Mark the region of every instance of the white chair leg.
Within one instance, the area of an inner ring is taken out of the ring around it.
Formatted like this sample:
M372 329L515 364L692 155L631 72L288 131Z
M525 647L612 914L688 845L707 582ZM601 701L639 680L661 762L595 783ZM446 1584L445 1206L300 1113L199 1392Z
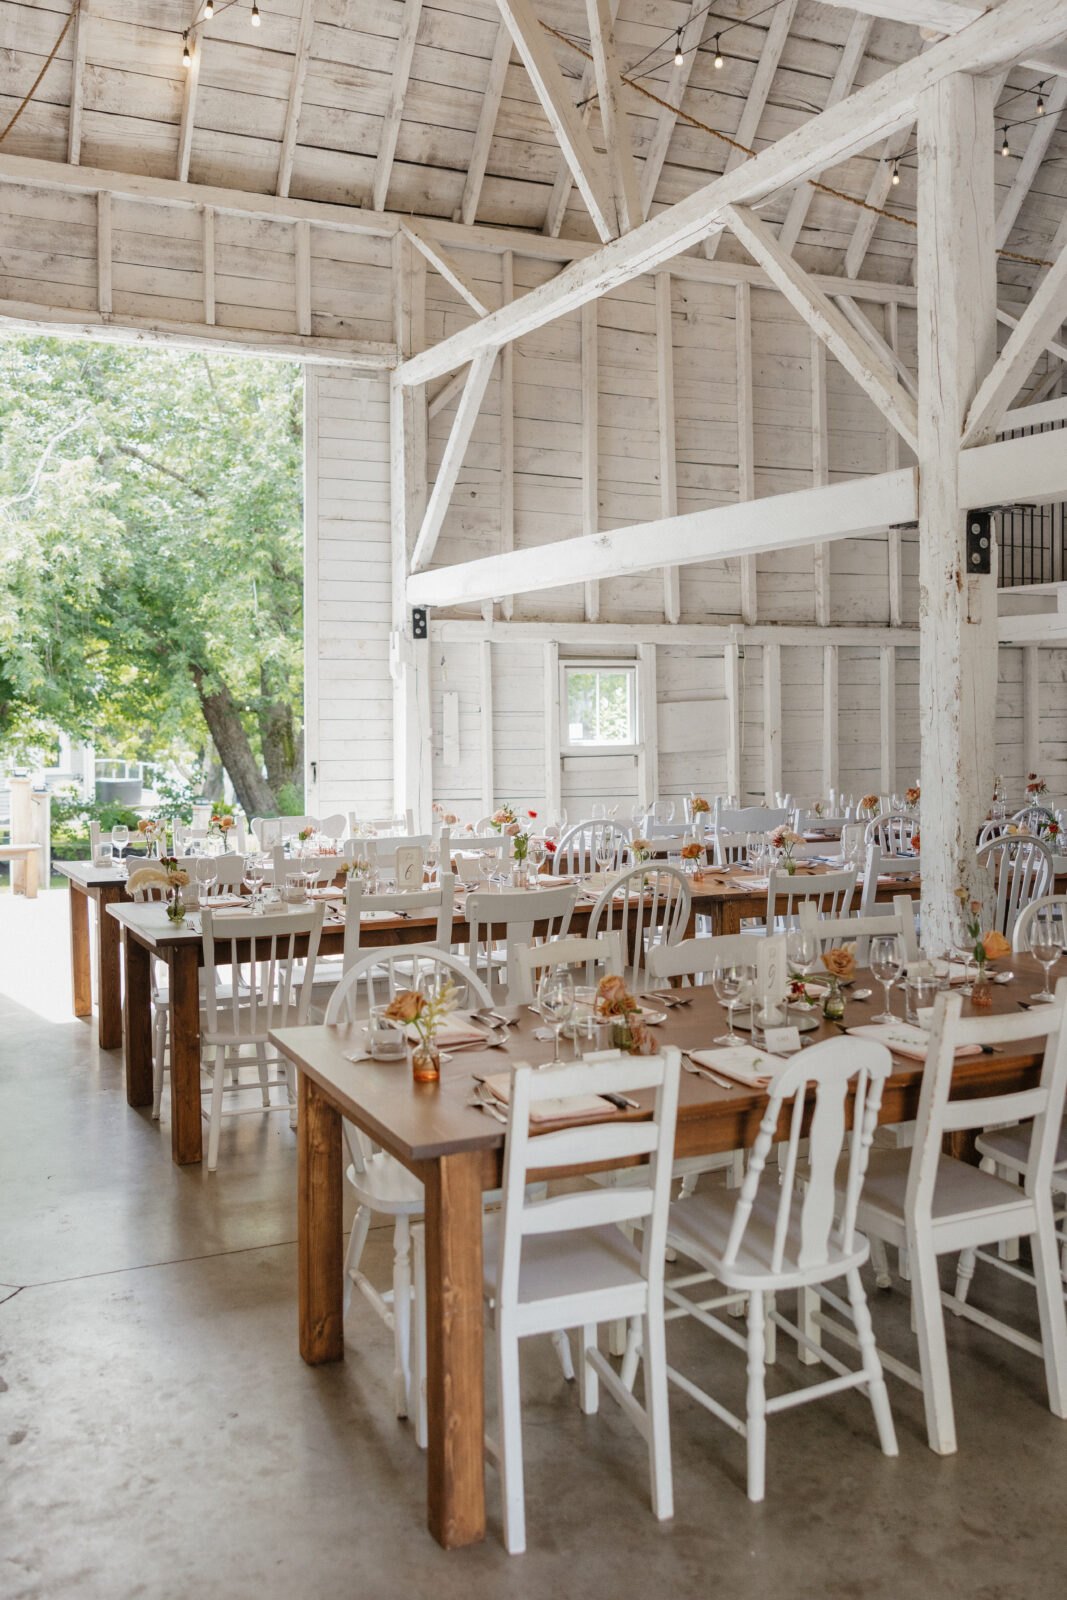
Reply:
M625 1319L613 1319L608 1326L608 1342L609 1352L612 1356L620 1357L625 1355L627 1344L627 1324Z
M881 1290L889 1290L892 1286L892 1279L888 1259L887 1247L884 1240L872 1236L870 1240L870 1257L875 1276L876 1285Z
M522 1553L525 1549L524 1477L523 1472L518 1340L507 1331L497 1328L497 1356L499 1391L500 1435L499 1467L502 1485L504 1541L509 1554Z
M553 1344L556 1350L563 1376L567 1382L573 1382L575 1378L575 1372L570 1344L566 1331L558 1330L551 1335Z
M347 1315L350 1306L353 1284L352 1274L358 1269L367 1240L372 1213L369 1207L360 1204L355 1215L347 1249L343 1270L344 1291L343 1314Z
M209 1121L209 1133L207 1166L209 1172L214 1172L217 1168L221 1126L222 1104L226 1067L224 1046L217 1046L215 1053L215 1061L213 1073Z
M397 1417L408 1417L409 1411L411 1298L411 1267L410 1226L408 1216L397 1216L394 1235L393 1300L394 1345L394 1382L396 1411Z
M848 1272L847 1279L853 1320L859 1342L863 1368L867 1378L867 1386L883 1453L894 1458L899 1453L888 1395L866 1298L858 1270Z
M815 1319L820 1305L819 1295L812 1288L802 1287L797 1291L797 1326L806 1337L817 1345L821 1345L821 1331ZM820 1364L820 1359L817 1353L798 1342L797 1347L797 1358L801 1364L808 1365Z
M928 1247L911 1247L912 1279L912 1301L922 1377L924 1404L930 1448L940 1455L953 1454L957 1448L950 1375L936 1255Z
M898 1249L898 1273L902 1280L909 1283L911 1276L910 1259L907 1248L903 1246Z
M269 1107L270 1103L269 1084L269 1074L266 1057L266 1046L262 1043L256 1043L255 1048L263 1107Z
M1039 1231L1031 1236L1031 1249L1037 1297L1050 1410L1058 1417L1067 1417L1067 1316L1050 1204L1046 1198L1038 1204Z
M296 1089L295 1064L287 1057L284 1066L284 1070L288 1103L290 1108L289 1121L290 1128L296 1132L298 1128L298 1105Z
M1020 1250L1020 1242L1018 1238L1007 1240L1001 1240L998 1246L998 1253L1001 1260L1012 1262L1019 1260ZM997 1165L994 1161L990 1161L988 1169L994 1172L1005 1181L1018 1185L1020 1176L1010 1168ZM984 1159L981 1165L985 1170L986 1164Z
M765 1331L765 1318L764 1297L762 1291L752 1290L749 1297L747 1326L748 1330L747 1353L747 1486L748 1498L754 1502L761 1502L765 1496L765 1463L766 1429L764 1347Z
M972 1249L966 1248L961 1250L957 1264L957 1270L955 1288L955 1298L962 1302L966 1302L975 1271L976 1263L976 1252Z
M644 1378L652 1510L658 1520L669 1520L674 1515L672 1465L671 1460L665 1340L665 1328L661 1310L641 1318L641 1331L645 1364Z
M597 1349L597 1328L596 1323L579 1327L580 1399L581 1410L586 1414L595 1414L598 1409L599 1389L598 1376L595 1369L587 1359L589 1351Z
M635 1317L630 1321L626 1347L620 1375L623 1384L632 1391L636 1378L642 1351L642 1319Z
M764 1292L764 1317L765 1321L764 1340L764 1365L772 1365L776 1363L777 1349L777 1326L773 1319L776 1303L774 1292Z
M168 1031L168 1010L162 1006L157 1006L153 1020L153 1091L152 1120L160 1120Z

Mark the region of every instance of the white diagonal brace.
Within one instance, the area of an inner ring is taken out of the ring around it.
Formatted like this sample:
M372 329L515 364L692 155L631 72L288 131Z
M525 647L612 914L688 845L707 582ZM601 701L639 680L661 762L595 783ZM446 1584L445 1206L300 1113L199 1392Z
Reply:
M401 229L411 240L414 245L479 316L485 316L489 309L478 292L467 281L451 254L440 246L426 227L411 218L404 218Z
M187 40L191 58L186 69L177 150L177 177L180 182L188 182L192 143L195 130L195 119L203 42L199 36L190 34Z
M70 104L68 126L68 162L76 165L80 161L86 56L90 0L81 0L74 21L74 37L72 47Z
M759 124L788 38L799 0L781 0L770 24L735 136L737 143L750 149L754 146ZM724 168L724 175L730 173L747 158L743 151L730 146ZM705 254L708 259L714 259L722 233L717 232L705 242Z
M280 151L276 194L281 197L289 196L304 89L309 61L314 22L315 0L302 0L290 84L286 116Z
M629 231L643 220L628 120L620 101L619 67L613 36L613 26L608 0L586 0L586 5L608 169L611 183L619 233Z
M387 196L417 33L421 16L422 0L405 0L405 9L401 24L389 93L389 99L379 138L378 150L371 187L371 204L373 211L385 210Z
M853 21L841 53L827 96L825 108L829 108L843 101L852 90L854 82L864 57L874 22L874 18L859 16ZM794 193L784 221L778 235L779 242L789 254L794 250L815 193L809 183L805 181Z
M417 572L429 562L434 551L495 361L496 351L483 351L473 360L442 458L438 472L411 557L411 572Z
M809 277L785 251L766 225L748 208L741 206L726 207L726 219L731 230L798 312L911 447L918 448L918 420L916 402L899 383L890 365L854 330L836 305L813 285Z
M657 267L697 243L722 222L725 205L750 204L817 171L870 148L915 120L918 95L959 70L980 73L1061 35L1065 26L1062 0L1005 0L1005 5L860 90L839 105L816 116L733 171L715 179L619 239L607 243L509 305L404 362L399 374L404 386L424 383L464 365L479 349L496 348Z
M904 362L892 345L881 335L864 311L848 295L837 295L834 299L852 326L874 349L895 372L904 388L913 398L918 399L918 388L914 378Z
M980 386L968 413L961 444L965 449L991 438L1001 417L1013 400L1047 342L1067 316L1067 248L1065 248L1037 288L992 368Z
M955 34L978 17L992 10L1004 0L821 0L828 5L866 14L950 35ZM1021 64L1047 74L1067 74L1067 51L1061 48L1044 49L1036 48L1036 54L1030 54L1030 46L1025 46L1017 53L1023 57Z
M570 199L574 178L566 159L561 157L547 207L542 231L545 236L558 238ZM593 109L596 80L594 62L588 61L584 66L578 89L579 116L583 127L588 127ZM619 7L620 0L609 0L609 11L613 26Z
M1007 195L1002 200L996 216L994 243L998 250L1005 246L1023 204L1032 187L1067 102L1067 79L1058 79L1049 91L1044 115L1033 125L1029 142L1018 167Z
M428 398L427 408L429 418L433 417L461 393L465 384L469 368L465 368L443 382Z
M475 222L488 159L513 47L511 35L506 23L500 22L471 154L459 210L459 219L466 227Z
M690 15L682 27L680 41L683 54L683 62L673 64L670 76L661 96L672 107L680 107L693 69L698 58L699 48L710 12L705 0L692 0ZM677 120L677 110L662 109L640 175L641 216L646 219L649 214Z
M542 29L529 0L497 0L497 4L526 67L538 99L562 150L602 241L617 235L615 208L602 165L580 116L546 34Z
M845 256L845 275L850 278L858 278L879 219L877 214L884 208L892 188L892 177L894 161L903 154L913 135L913 129L909 126L886 141L868 189L866 200L867 209L860 209Z

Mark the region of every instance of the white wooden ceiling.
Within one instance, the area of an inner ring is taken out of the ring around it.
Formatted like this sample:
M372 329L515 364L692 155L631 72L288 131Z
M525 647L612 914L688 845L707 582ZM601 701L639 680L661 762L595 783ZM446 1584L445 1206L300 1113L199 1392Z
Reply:
M203 15L204 0L84 0L83 14L71 29L28 108L2 144L5 153L259 192L460 219L486 223L596 237L578 191L560 183L561 153L522 64L508 46L493 0L260 0L261 27L251 26L251 0L216 0L216 15L194 29L199 69L190 75L182 63L182 32ZM917 54L924 45L917 26L866 14L891 6L865 4L861 10L804 0L720 0L704 14L701 0L621 0L615 35L623 72L636 65L644 85L716 130L737 134L763 57L767 81L778 15L781 50L750 140L760 150L838 98ZM1055 127L1067 80L1046 79L1044 117L1036 116L1037 69L1015 66L1000 93L1001 121L1009 121L1011 155L996 160L1005 243L1011 251L1048 259L1064 216L1067 187L1067 116ZM906 284L912 278L915 234L908 225L879 216L873 228L858 207L806 187L801 200L785 192L762 209L765 218L785 225L804 267ZM0 0L0 125L7 121L40 70L70 10L66 0ZM678 200L725 168L730 146L680 120L659 130L667 152L653 190L652 212ZM888 168L874 151L825 173L823 181L860 199L887 187L889 208L914 216L915 141L902 139L901 183L888 190ZM585 46L589 41L584 0L534 0L537 17ZM642 162L653 148L661 118L659 107L623 89L634 151ZM1002 258L998 275L1008 298L1023 299L1041 269ZM564 44L549 41L579 101L586 61ZM480 126L492 129L483 182L467 181ZM674 66L674 30L686 25L687 60L681 71ZM936 12L942 0L907 0L903 14ZM603 147L599 113L589 106L593 144ZM742 254L728 235L717 247L723 259ZM394 158L389 161L390 106L397 107ZM723 67L714 67L715 33L722 32ZM493 55L502 87L494 114Z

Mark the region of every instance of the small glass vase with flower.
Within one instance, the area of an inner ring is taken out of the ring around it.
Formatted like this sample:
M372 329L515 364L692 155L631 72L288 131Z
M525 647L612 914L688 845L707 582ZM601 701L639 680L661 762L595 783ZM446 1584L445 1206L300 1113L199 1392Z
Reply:
M954 892L961 907L960 917L964 937L960 939L959 946L977 964L977 975L970 988L971 1006L980 1009L989 1009L992 1005L992 992L990 980L986 976L986 965L1012 952L1010 943L996 928L982 933L980 917L982 906L981 900L969 899L967 890L961 886Z
M416 1037L412 1044L412 1072L415 1083L436 1083L440 1076L440 1051L437 1041L437 1030L446 1017L457 1008L456 986L451 977L443 980L435 973L420 989L400 991L385 1009L384 1017L415 1031Z
M779 866L790 876L795 875L797 864L794 853L798 845L803 843L802 837L786 824L782 824L770 833L769 840L771 847L777 854Z

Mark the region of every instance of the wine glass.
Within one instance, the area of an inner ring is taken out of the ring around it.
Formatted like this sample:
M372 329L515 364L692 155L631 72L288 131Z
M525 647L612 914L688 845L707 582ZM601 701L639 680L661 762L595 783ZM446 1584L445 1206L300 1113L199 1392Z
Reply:
M251 892L252 909L256 911L261 911L260 896L265 879L269 858L260 853L247 855L244 868L244 880L248 885Z
M590 815L592 820L597 821L606 820L607 816L607 808L605 804L601 802L594 802L591 807Z
M438 864L439 844L437 840L431 838L424 849L424 862L428 878L431 883L436 883L438 879Z
M617 854L617 844L613 830L609 828L604 828L597 837L595 852L597 866L600 871L605 872L609 870L614 866Z
M638 830L643 826L646 814L646 809L641 803L635 803L631 808L631 820L634 830Z
M799 973L802 980L806 980L817 961L819 953L819 940L814 930L799 925L788 930L786 950L791 972Z
M968 916L962 912L952 917L951 934L953 950L962 960L964 968L964 983L958 992L967 997L974 992L970 976L970 967L974 960L974 939L968 927Z
M211 897L211 892L218 880L218 869L215 856L206 856L198 860L196 868L196 877L198 892L198 899L201 905L207 904Z
M529 838L527 855L531 867L535 874L539 874L544 864L546 856L546 851L544 839L536 835Z
M546 1065L561 1065L559 1046L561 1030L574 1014L575 1000L573 976L568 970L556 968L546 968L542 974L538 992L539 1007L542 1015L552 1026L554 1037L554 1052L552 1062Z
M1040 1002L1048 1002L1054 999L1050 986L1050 971L1063 952L1063 933L1056 921L1053 908L1049 906L1038 910L1031 925L1029 936L1030 953L1039 961L1044 969L1044 984L1042 992L1032 995L1030 999Z
M479 853L477 865L480 877L485 888L490 888L494 876L497 858L493 852L485 851Z
M716 998L728 1008L728 1033L715 1039L715 1043L722 1046L741 1046L746 1042L734 1031L733 1018L734 1009L738 1002L746 999L751 1000L755 982L755 967L745 964L721 964L714 968L712 974L712 985Z
M871 973L882 985L885 992L885 1011L876 1017L872 1021L881 1024L888 1024L898 1021L891 1009L891 991L903 971L904 963L904 954L899 936L895 934L888 936L879 936L871 940L869 962Z
M119 871L125 871L125 851L129 843L130 834L128 826L123 824L114 824L111 831L112 857L117 860Z

